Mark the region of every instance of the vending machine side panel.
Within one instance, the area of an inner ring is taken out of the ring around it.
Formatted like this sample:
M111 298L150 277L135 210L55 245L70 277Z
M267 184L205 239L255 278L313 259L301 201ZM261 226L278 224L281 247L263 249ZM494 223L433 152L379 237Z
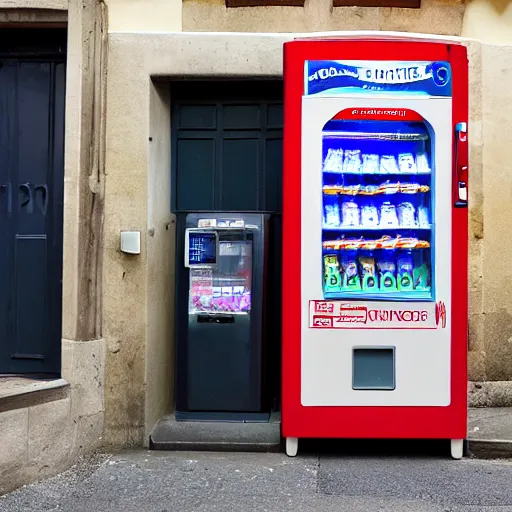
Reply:
M458 45L449 45L449 53L453 76L453 127L454 139L453 164L453 190L452 227L452 302L451 320L452 336L452 356L451 360L452 368L452 401L451 405L454 416L454 422L461 438L465 438L467 434L467 386L468 374L467 363L468 341L468 190L468 140L469 94L468 60L466 47Z
M282 428L284 437L294 435L297 424L305 418L301 413L300 398L301 366L301 263L300 259L301 235L301 123L301 101L303 90L302 76L305 57L304 52L304 45L296 43L284 43L284 78L285 82L284 113L283 183L282 259L283 265L282 310Z

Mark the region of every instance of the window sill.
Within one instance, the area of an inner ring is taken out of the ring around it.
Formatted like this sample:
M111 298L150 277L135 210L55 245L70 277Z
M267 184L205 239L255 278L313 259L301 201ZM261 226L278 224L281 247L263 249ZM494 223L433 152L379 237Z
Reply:
M305 0L226 0L226 7L230 8L239 7L264 7L275 6L298 7L304 7Z
M421 0L333 0L333 7L377 7L398 8L419 9L421 6Z
M19 377L8 377L0 377L0 413L11 410L29 407L66 398L69 396L70 387L68 382L63 379L41 380Z

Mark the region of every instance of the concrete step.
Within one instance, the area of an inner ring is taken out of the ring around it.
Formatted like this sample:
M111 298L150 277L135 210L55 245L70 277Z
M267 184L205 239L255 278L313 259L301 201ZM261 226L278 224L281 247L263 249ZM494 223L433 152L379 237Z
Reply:
M512 458L512 407L486 407L484 408L470 408L468 412L468 429L469 451L473 456L484 458Z
M272 413L269 422L257 422L195 421L177 421L174 414L166 415L157 422L150 437L150 448L156 450L224 451L276 452L283 449L280 430L281 424L280 413ZM470 408L468 412L468 447L469 455L482 458L512 458L512 407L492 408Z
M150 437L150 449L157 450L219 451L274 452L281 450L280 413L275 413L270 416L269 422L236 422L214 421L177 421L174 414L166 415L158 421L153 430Z

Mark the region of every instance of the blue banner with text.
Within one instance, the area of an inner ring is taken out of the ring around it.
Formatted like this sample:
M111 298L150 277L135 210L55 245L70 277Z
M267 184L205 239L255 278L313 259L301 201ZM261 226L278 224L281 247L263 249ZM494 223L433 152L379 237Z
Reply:
M306 61L304 95L326 94L333 95L339 94L372 92L381 93L395 92L405 94L436 96L451 96L452 91L451 68L449 62L399 61L353 61L324 60L320 61Z

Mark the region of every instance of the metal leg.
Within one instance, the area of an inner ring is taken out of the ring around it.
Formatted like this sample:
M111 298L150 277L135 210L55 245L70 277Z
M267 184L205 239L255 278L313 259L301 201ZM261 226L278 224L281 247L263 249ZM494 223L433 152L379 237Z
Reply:
M286 440L286 454L290 457L294 457L297 455L298 449L298 438L292 437L287 437Z
M451 455L453 459L462 459L463 455L464 439L452 439L451 442Z

